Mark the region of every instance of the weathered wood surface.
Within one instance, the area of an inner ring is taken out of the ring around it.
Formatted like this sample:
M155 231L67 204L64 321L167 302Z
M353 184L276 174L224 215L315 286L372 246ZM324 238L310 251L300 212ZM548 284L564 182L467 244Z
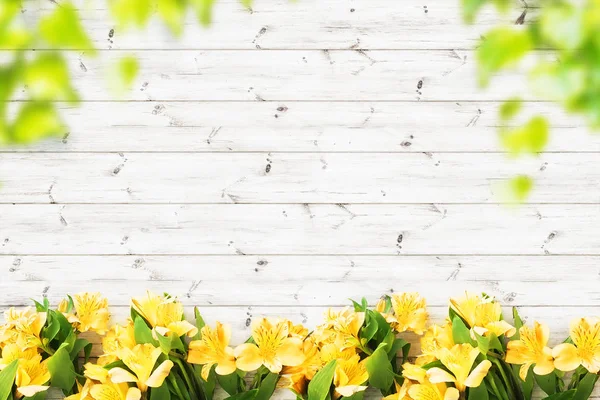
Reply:
M254 153L234 154L218 153L204 154L156 153L28 154L1 154L0 179L3 184L0 203L303 203L500 203L506 200L503 182L526 170L536 179L536 189L529 201L535 203L597 203L600 198L600 171L597 167L598 154L546 154L517 163L502 154L419 153L397 154L366 153L353 155L334 153Z
M120 51L100 51L96 57L70 52L68 61L73 73L75 87L80 90L82 99L86 101L108 101L116 99L142 101L270 101L415 101L497 101L520 95L525 100L539 99L528 87L526 71L536 57L528 57L520 68L503 72L495 77L486 91L478 86L474 50L287 50L255 51L225 50L204 51L184 50ZM107 88L107 79L114 70L118 60L127 55L134 55L140 60L140 71L131 91L118 96Z
M585 124L532 94L523 75L532 60L495 78L487 91L478 87L474 48L488 29L498 23L513 23L526 10L525 25L537 16L539 1L516 1L505 16L484 8L475 26L462 25L459 1L317 0L258 0L250 13L235 0L219 0L211 29L198 28L190 14L183 36L176 41L156 20L143 32L124 32L108 20L104 1L75 0L100 54L96 58L77 50L67 56L83 101L80 108L59 105L68 127L61 138L30 147L0 149L0 310L30 303L29 298L46 296L55 303L66 294L90 289L104 291L114 308L115 321L125 318L130 297L151 289L180 296L188 312L197 304L209 322L219 320L232 325L235 344L246 340L252 320L264 315L288 317L313 328L327 307L348 304L347 299L365 296L373 304L381 294L415 289L427 296L434 322L445 318L447 298L469 290L492 293L508 306L515 305L528 320L541 320L550 325L552 345L565 339L571 318L600 314L598 284L600 253L600 136L589 135ZM514 127L536 113L550 117L553 136L544 154L516 161L504 154L498 142L498 110L501 100L520 94L526 101L523 114L509 124ZM141 59L141 72L131 92L119 97L107 88L107 74L118 59L132 52ZM528 205L520 207L501 206L497 183L518 173L532 173L537 183ZM27 0L22 14L26 21L53 10L61 1ZM283 391L279 398L294 398Z
M470 49L476 46L485 32L497 24L513 24L527 10L524 22L528 23L537 16L536 1L528 1L528 6L519 0L514 0L512 9L504 15L499 15L491 8L485 8L479 16L476 25L470 26L463 24L460 1L441 1L427 2L407 1L399 2L392 7L388 0L305 0L296 2L285 0L270 0L256 1L250 10L243 7L238 0L223 0L216 2L213 25L208 29L198 26L195 15L189 13L182 37L173 37L164 26L155 20L149 29L139 32L129 32L121 30L111 22L105 0L78 0L74 2L79 8L96 47L103 49L344 49L352 48L375 49ZM50 11L57 5L47 0L28 0L25 4L23 17L32 19L41 13Z
M142 205L133 204L7 205L0 205L0 224L3 228L0 238L0 254L10 255L15 254L193 254L204 255L239 254L350 254L391 255L414 254L422 255L459 254L599 254L600 246L596 233L600 222L600 206L579 204L531 205L513 209L505 205L433 204L396 205L374 204L284 204Z
M310 153L331 152L369 152L388 153L433 152L438 153L499 152L503 150L498 141L498 102L302 102L254 102L108 102L84 103L79 108L61 104L60 110L68 126L63 139L47 141L32 147L7 149L8 151L83 152L304 152ZM514 127L537 114L552 118L552 133L546 152L600 152L600 135L589 135L583 124L553 104L536 102L525 104L521 115L508 123Z

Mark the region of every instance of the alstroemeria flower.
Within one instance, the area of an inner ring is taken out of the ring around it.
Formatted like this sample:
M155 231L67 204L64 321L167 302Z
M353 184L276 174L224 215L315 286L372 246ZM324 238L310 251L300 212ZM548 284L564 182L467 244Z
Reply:
M78 330L82 332L92 331L102 335L107 333L109 326L110 314L108 308L108 301L99 293L81 293L73 296L73 302L75 310L75 315L69 319L69 322L75 322Z
M393 314L386 314L386 320L394 325L394 328L399 332L410 331L422 336L427 322L428 316L425 299L421 297L418 293L404 293L400 294L395 294L391 296L391 301Z
M439 359L439 351L444 348L450 349L455 345L452 332L452 327L450 323L446 323L441 326L435 324L430 326L420 340L421 348L421 354L418 358L421 362L426 363Z
M429 369L427 373L431 383L438 383L449 382L454 383L456 388L461 392L465 391L467 387L478 387L486 375L492 363L488 360L485 360L480 363L471 371L474 362L479 354L479 350L466 343L464 344L457 344L450 349L442 349L440 352L440 361L451 373L443 369L436 367Z
M364 323L365 315L363 312L357 312L347 307L338 311L328 309L325 313L325 322L316 328L313 334L316 337L322 342L329 342L329 343L341 341L342 350L345 348L356 347L361 345L359 337L359 333Z
M119 357L123 362L133 373L119 367L113 368L109 370L109 376L111 381L115 383L124 383L128 382L135 383L141 392L145 392L148 387L160 387L168 375L173 366L173 362L169 360L164 360L155 370L154 367L157 360L162 353L161 348L156 348L149 343L136 345L133 349L124 348L119 353Z
M216 364L215 372L220 375L227 375L236 371L236 366L233 348L229 347L231 332L230 327L217 322L215 331L206 325L201 330L201 339L190 342L187 362L191 363L203 365L201 373L203 379L207 380L212 366Z
M132 306L157 332L164 336L172 332L177 336L181 336L186 335L191 337L196 335L198 331L196 327L184 319L184 311L182 303L173 298L160 296L154 294L148 291L145 297L137 298L132 298Z
M552 354L552 350L547 346L549 338L549 330L547 326L539 323L536 321L533 328L529 328L524 326L519 329L520 339L509 342L507 346L506 362L510 364L521 365L519 375L524 381L531 366L534 365L534 372L538 375L546 375L550 373L554 370L554 364Z
M114 325L107 333L102 340L103 355L101 355L98 361L98 365L106 365L118 360L118 355L121 350L125 348L131 349L136 346L136 343L133 323L130 318L125 326L119 325Z
M460 396L459 392L456 388L452 387L447 388L441 385L425 384L415 384L410 386L408 390L409 395L412 400L458 400Z
M7 342L18 343L19 347L24 350L30 348L42 347L42 342L40 337L41 331L46 322L47 316L45 312L37 312L33 307L27 307L21 311L11 308L4 313L5 317L5 323L3 331L3 341Z
M83 386L77 381L78 393L65 397L64 400L95 400L90 393L91 389L96 383L88 379L87 379Z
M96 381L98 383L105 383L109 378L108 370L103 367L99 365L93 364L88 362L84 366L85 370L83 375L90 380Z
M365 365L366 359L361 361L359 354L355 354L347 359L338 359L336 365L333 383L335 387L335 391L338 396L349 397L356 393L366 390L367 386L363 384L368 380L369 376Z
M565 343L557 345L553 350L552 354L555 359L554 364L556 368L562 371L570 371L574 370L581 365L591 373L595 374L600 371L600 323L598 319L592 318L582 318L572 322L570 326L570 337L573 343Z
M296 337L289 337L289 326L286 320L274 320L267 318L263 318L254 322L252 326L252 337L255 343L246 343L239 346L235 349L234 354L237 359L236 362L238 368L244 371L252 371L258 369L262 364L273 373L278 373L282 370L283 366L295 366L299 365L303 362L305 357L302 350L302 340Z
M456 299L451 297L450 301L451 307L460 317L464 319L470 328L479 335L486 335L493 332L496 336L506 335L510 337L516 333L516 329L512 326L502 319L502 311L500 303L491 298L482 298L479 296L466 291L465 297Z
M18 360L18 366L15 379L15 383L17 387L17 398L26 397L30 397L40 392L47 390L49 386L45 385L50 379L50 374L47 367L47 360L42 361L41 355L37 353L37 350L33 348L23 350L18 344L13 343L5 345L2 351L2 357L0 360L0 370L4 368L16 360Z
M115 383L110 381L106 383L93 385L90 390L91 397L96 400L140 400L142 396L140 391L141 390L135 387L131 387L126 383Z

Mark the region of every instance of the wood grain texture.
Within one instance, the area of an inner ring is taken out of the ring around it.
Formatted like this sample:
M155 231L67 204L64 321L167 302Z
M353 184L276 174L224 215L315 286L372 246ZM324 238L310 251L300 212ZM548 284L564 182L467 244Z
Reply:
M536 181L536 189L528 201L535 203L586 203L597 204L600 200L600 173L595 162L600 161L600 153L578 154L547 154L518 162L501 154L414 153L398 154L277 153L211 154L165 153L59 154L0 154L0 179L3 183L0 203L287 203L501 203L506 200L505 182L519 173L528 172Z
M31 147L10 148L3 151L98 152L304 152L310 153L331 152L437 152L503 152L498 139L498 102L433 103L429 102L251 102L118 102L84 103L79 108L61 104L60 110L68 127L61 140L49 140ZM548 103L527 103L517 118L509 122L509 126L514 127L535 115L542 115L551 118L552 132L546 152L600 152L600 135L590 135L583 122L566 114L558 107Z
M474 51L468 50L293 50L247 51L232 50L200 51L189 50L119 51L102 51L94 58L74 52L67 55L74 79L74 84L84 101L108 101L116 99L138 101L165 101L170 100L201 101L287 101L292 100L315 101L453 101L493 100L497 102L517 95L528 101L540 99L528 87L526 71L538 57L546 57L546 53L540 52L525 59L520 68L499 73L485 91L478 86ZM127 55L135 55L140 61L140 70L131 90L119 96L107 89L107 82L119 59ZM25 98L22 90L18 90L18 96Z
M600 244L595 233L600 221L600 207L596 205L531 205L514 209L500 205L463 205L429 204L412 205L356 204L321 205L305 204L252 205L242 204L201 205L0 205L0 224L3 228L0 240L0 254L12 255L43 254L239 254L436 254L520 254L525 255L548 254L599 254Z
M470 49L476 46L485 32L498 24L513 24L526 8L522 2L514 0L512 9L503 16L491 8L485 8L479 16L476 25L464 25L462 17L462 11L459 1L447 0L426 3L412 0L391 4L386 0L330 0L326 2L315 0L292 2L285 0L256 1L250 10L243 7L238 0L222 0L215 3L214 22L209 29L200 27L194 14L187 15L183 36L174 38L163 25L154 20L148 29L139 32L125 31L114 25L103 1L76 0L77 5L96 47L103 49L344 49L352 48L371 49ZM30 20L57 7L53 2L41 0L30 0L25 3L24 19ZM538 12L533 5L528 5L525 23L535 18Z

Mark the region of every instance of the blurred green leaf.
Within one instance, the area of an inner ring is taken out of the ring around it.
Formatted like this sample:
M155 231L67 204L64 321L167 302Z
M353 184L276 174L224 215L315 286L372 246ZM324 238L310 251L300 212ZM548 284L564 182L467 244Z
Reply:
M539 22L541 32L544 38L550 45L565 49L573 49L580 45L584 37L584 32L585 26L582 22L581 10L568 3L558 3L542 12Z
M10 135L13 142L17 143L26 144L55 135L63 135L65 128L53 104L46 102L31 102L23 105L19 111L18 115L14 122Z
M158 0L158 12L163 20L174 34L179 35L182 33L183 29L187 6L187 2L184 0Z
M133 83L139 71L139 64L137 58L132 56L128 56L123 58L119 62L119 72L123 83L126 88L129 88Z
M513 155L517 155L523 153L538 153L544 150L549 138L549 129L548 124L545 118L540 116L535 116L527 122L524 126L501 132L501 140L503 147L509 151Z
M505 122L514 118L518 114L522 107L522 101L518 99L511 99L513 100L508 100L502 103L499 110L499 116L501 121Z
M523 203L528 197L533 187L533 180L529 177L525 175L519 175L509 180L507 184L508 194L507 192L508 197L506 200L511 203Z
M192 5L196 12L198 19L202 25L207 26L212 22L212 11L215 1L216 0L191 0Z
M109 0L109 7L114 18L121 27L125 27L132 24L138 27L143 27L148 21L152 11L151 7L152 3L151 0Z
M81 22L77 11L73 5L67 2L63 2L60 6L56 7L52 14L40 19L39 26L41 36L47 43L55 48L64 49L94 50L94 47Z
M515 63L521 59L534 46L528 31L505 27L499 27L487 33L481 45L477 50L478 72L480 85L484 86L488 84L490 79L491 75L499 70Z
M71 102L76 102L78 97L74 89L71 87L68 67L63 57L58 53L48 53L44 52L39 54L33 61L26 66L24 73L24 82L27 87L32 99L48 101L55 100L53 101L63 100Z
M485 4L490 2L487 0L462 0L463 12L463 17L466 23L473 23L478 12ZM493 2L500 11L506 11L510 3L510 0L493 0Z

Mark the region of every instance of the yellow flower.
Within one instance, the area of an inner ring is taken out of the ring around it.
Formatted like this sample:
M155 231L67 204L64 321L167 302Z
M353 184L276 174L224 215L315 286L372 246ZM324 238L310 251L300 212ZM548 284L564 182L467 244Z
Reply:
M402 374L404 378L420 383L424 383L427 379L427 371L419 366L410 363L406 363L402 365L403 369Z
M116 383L109 381L106 383L93 385L90 390L91 397L96 400L141 400L141 394L140 389L133 387L129 387L127 383Z
M443 385L423 384L415 384L411 385L408 391L409 395L412 400L458 400L460 396L459 392L456 388L452 387L447 388Z
M238 368L244 371L252 371L258 369L262 364L273 373L279 373L282 369L283 365L290 366L298 366L303 362L305 357L302 350L302 340L296 337L289 337L289 326L286 320L274 320L267 318L263 318L254 322L252 326L252 337L255 343L246 343L239 346L235 349L234 354L237 359L236 363Z
M161 349L146 343L137 345L132 349L123 348L120 352L119 357L123 362L133 373L119 367L110 369L109 374L110 380L115 383L123 383L130 382L135 383L141 392L145 392L148 387L160 387L168 375L173 366L173 362L169 360L164 361L153 371L155 365L158 358L162 353Z
M434 361L439 358L439 353L441 349L445 348L449 349L453 347L455 343L454 343L451 324L447 323L441 326L435 324L430 326L420 340L421 348L421 354L419 357L420 362L426 363Z
M233 350L229 345L231 334L229 326L224 325L217 321L215 331L205 325L201 330L201 339L189 343L188 362L195 364L203 364L201 374L203 379L207 380L212 366L216 364L215 372L220 375L227 375L236 371L236 365Z
M384 397L384 400L413 400L409 397L408 393L409 389L413 384L409 379L405 379L402 385L400 386L395 380L394 382L396 390L396 393Z
M428 317L425 299L421 297L418 293L403 293L399 295L395 294L391 296L391 302L394 313L389 322L395 323L395 329L399 332L411 331L419 335L423 334Z
M516 333L516 329L512 326L502 319L502 314L501 305L492 298L482 298L477 295L466 292L465 297L457 299L450 299L451 306L458 315L465 320L471 329L480 335L485 335L489 333L493 333L497 336L506 335L510 337Z
M86 380L83 386L78 382L77 383L78 389L78 393L76 393L65 398L64 400L94 400L94 399L91 395L90 391L91 389L95 384L95 383L88 379L89 380Z
M334 383L336 394L340 396L349 397L358 392L363 391L368 387L363 385L368 380L369 376L365 365L366 359L360 362L360 356L356 354L347 359L339 359L337 360L333 383Z
M360 346L359 332L364 323L365 315L363 312L356 312L352 309L347 307L339 311L328 309L325 314L325 322L316 328L315 336L324 342L335 342L338 338L343 341L342 348L355 347Z
M486 375L491 365L490 360L484 360L471 371L473 364L479 353L478 349L473 347L469 344L457 344L450 349L442 349L440 352L440 360L445 367L450 370L451 374L443 369L436 367L429 369L427 373L429 378L430 382L435 383L452 382L460 392L464 392L467 387L478 387Z
M37 350L33 348L26 349L24 350L14 343L6 345L2 351L2 357L0 360L0 370L12 363L13 361L18 360L18 366L15 379L15 383L17 387L17 398L24 396L29 397L39 392L47 390L50 386L44 386L50 379L50 374L47 367L47 362L42 360L41 355L37 353Z
M556 368L562 371L572 371L581 365L590 372L595 374L600 371L600 324L597 319L589 318L582 318L572 322L570 328L570 337L573 343L564 343L557 346L553 349L552 354L555 359L554 364Z
M108 302L106 298L102 297L100 293L81 293L73 296L73 302L75 310L75 316L70 319L69 322L75 322L77 329L81 332L93 331L101 335L106 334L110 318L110 314L108 308Z
M197 328L189 322L184 320L182 303L178 302L174 298L159 296L148 291L145 297L132 299L132 306L156 331L162 335L166 335L171 332L178 336L188 335L189 336L195 336L198 332Z
M552 354L552 350L547 346L549 338L549 330L547 326L539 323L536 321L533 329L524 326L519 329L520 336L519 340L510 341L507 346L506 362L512 364L521 364L520 373L521 380L525 380L531 365L534 365L534 372L538 375L546 375L550 373L554 370L554 366Z
M102 340L103 355L98 359L98 364L102 365L106 365L118 360L118 353L124 348L132 349L136 344L133 322L129 319L126 326L115 325L109 330Z
M323 367L326 363L321 356L321 352L318 347L311 339L303 341L303 346L304 360L299 366L287 366L282 369L282 374L296 376L296 379L292 378L292 385L299 383L300 379L299 375L305 377L308 381L312 380L317 371Z
M108 370L103 367L102 366L90 363L86 363L84 366L85 370L83 375L90 380L96 381L100 383L105 383L108 379Z
M28 307L21 311L11 308L5 312L5 329L3 333L4 341L16 343L23 349L33 348L42 346L40 335L42 329L45 325L47 316L45 312L36 312L33 307Z

